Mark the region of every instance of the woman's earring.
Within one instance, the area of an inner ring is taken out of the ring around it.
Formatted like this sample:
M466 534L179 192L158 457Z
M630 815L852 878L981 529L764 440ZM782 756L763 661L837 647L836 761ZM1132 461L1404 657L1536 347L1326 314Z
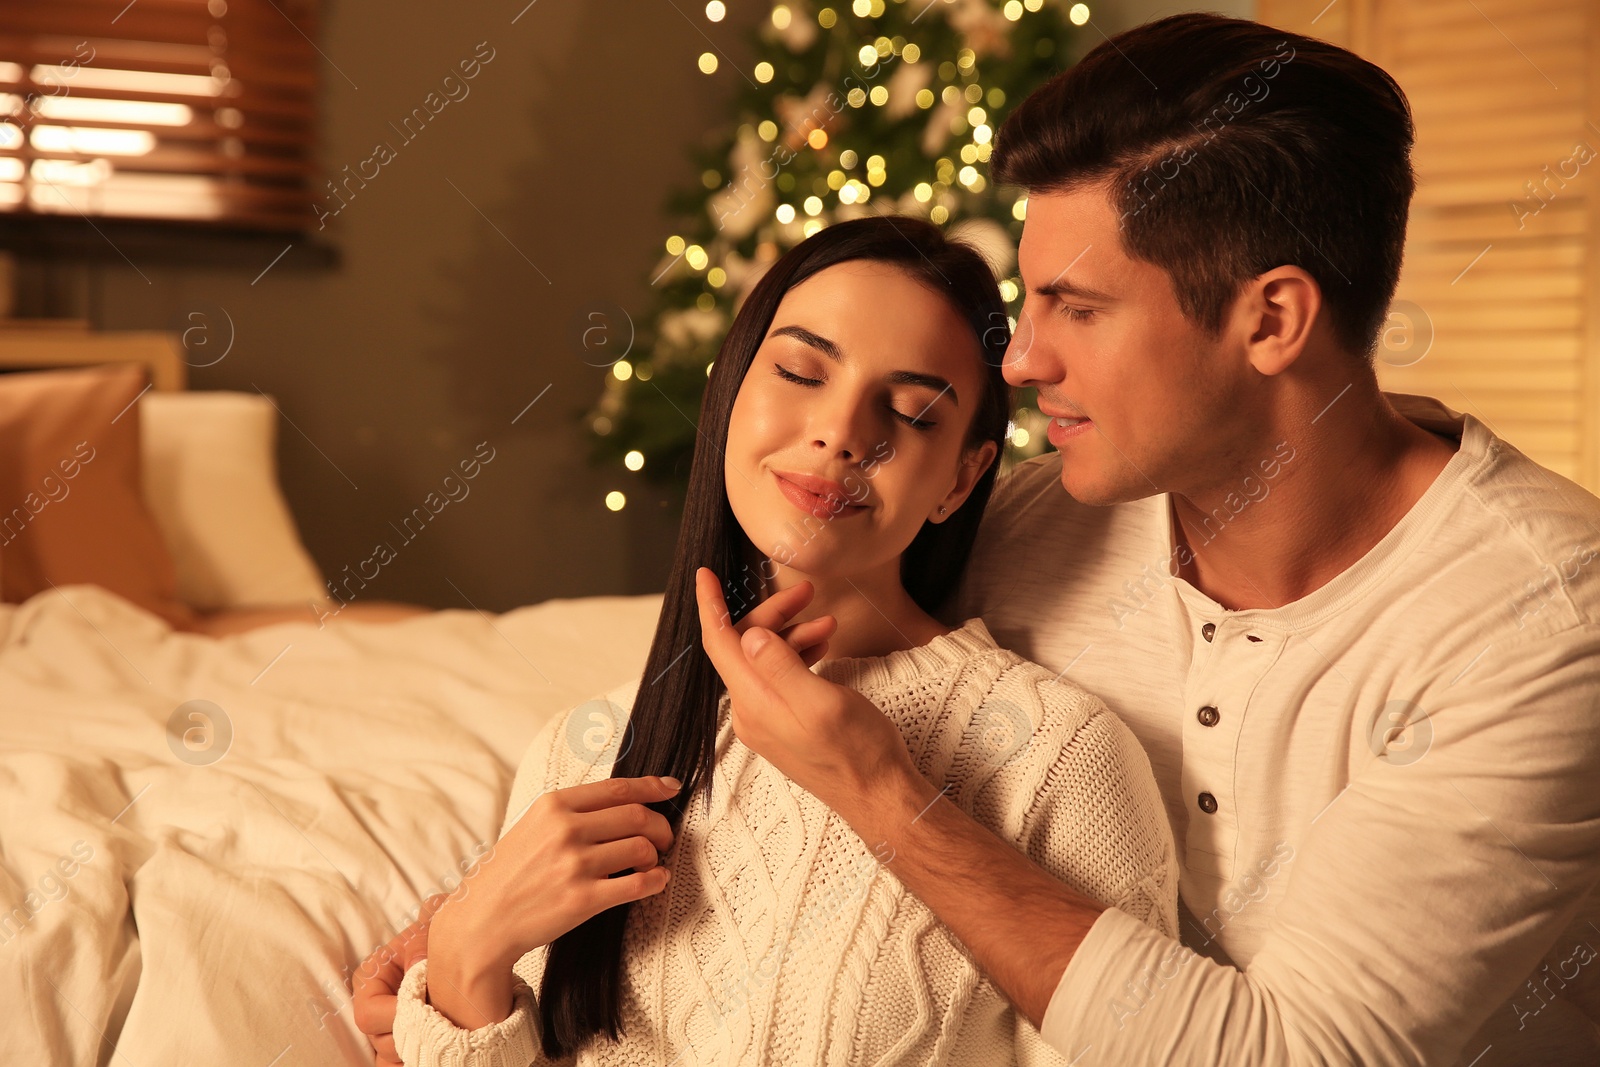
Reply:
M938 510L940 515L944 515L947 510L946 506L941 505Z

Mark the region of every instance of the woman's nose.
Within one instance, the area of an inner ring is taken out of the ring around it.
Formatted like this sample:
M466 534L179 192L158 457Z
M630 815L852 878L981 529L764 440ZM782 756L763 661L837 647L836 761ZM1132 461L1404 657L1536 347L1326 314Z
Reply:
M857 461L869 451L867 439L871 432L867 424L865 404L852 401L847 403L830 404L817 414L811 425L812 448L849 462Z

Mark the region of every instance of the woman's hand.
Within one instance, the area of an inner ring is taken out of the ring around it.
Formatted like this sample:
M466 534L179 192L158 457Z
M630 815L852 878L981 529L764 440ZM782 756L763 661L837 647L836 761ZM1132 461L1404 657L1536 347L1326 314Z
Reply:
M526 953L547 944L602 911L661 892L669 880L669 871L660 864L661 855L671 849L674 837L666 817L644 806L676 796L682 785L670 778L653 777L609 779L550 792L539 797L463 880L461 888L435 913L428 937L428 999L433 1006L458 1026L473 1030L505 1019L513 1009L514 963Z
M429 927L432 917L448 898L446 894L438 894L423 901L417 920L366 959L353 975L353 1012L356 1024L367 1036L374 1050L378 1067L399 1067L401 1060L394 1044L392 1033L396 1010L396 995L406 972L417 960L426 958Z

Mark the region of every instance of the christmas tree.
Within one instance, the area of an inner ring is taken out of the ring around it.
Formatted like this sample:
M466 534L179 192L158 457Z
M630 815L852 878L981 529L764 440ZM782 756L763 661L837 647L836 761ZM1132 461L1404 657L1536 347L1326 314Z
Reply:
M611 362L602 396L587 417L597 463L623 466L656 484L681 489L687 478L701 394L718 346L744 296L778 255L828 224L868 214L902 214L926 218L977 247L994 267L1014 320L1022 301L1015 256L1027 205L1015 190L997 189L985 176L995 131L1011 107L1060 69L1075 29L1090 17L1086 5L1037 0L840 0L829 8L792 0L776 4L755 32L750 70L734 70L713 51L699 56L700 70L736 85L733 117L724 134L696 151L703 187L680 192L667 205L682 224L664 241L664 255L652 274L658 303L650 320L639 324L627 357ZM1004 462L1008 465L1045 449L1044 423L1029 394L1018 397ZM704 16L715 23L726 15L722 0L710 0ZM613 490L605 502L615 511L625 505L625 495Z

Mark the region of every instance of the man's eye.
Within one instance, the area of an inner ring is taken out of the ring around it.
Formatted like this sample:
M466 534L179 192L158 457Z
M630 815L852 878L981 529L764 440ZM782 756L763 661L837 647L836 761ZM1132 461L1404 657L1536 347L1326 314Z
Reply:
M807 378L790 371L780 365L774 364L774 372L784 380L807 386L815 386L821 384L822 379Z
M1092 309L1077 308L1061 303L1058 307L1058 312L1072 321L1089 321L1096 312Z

